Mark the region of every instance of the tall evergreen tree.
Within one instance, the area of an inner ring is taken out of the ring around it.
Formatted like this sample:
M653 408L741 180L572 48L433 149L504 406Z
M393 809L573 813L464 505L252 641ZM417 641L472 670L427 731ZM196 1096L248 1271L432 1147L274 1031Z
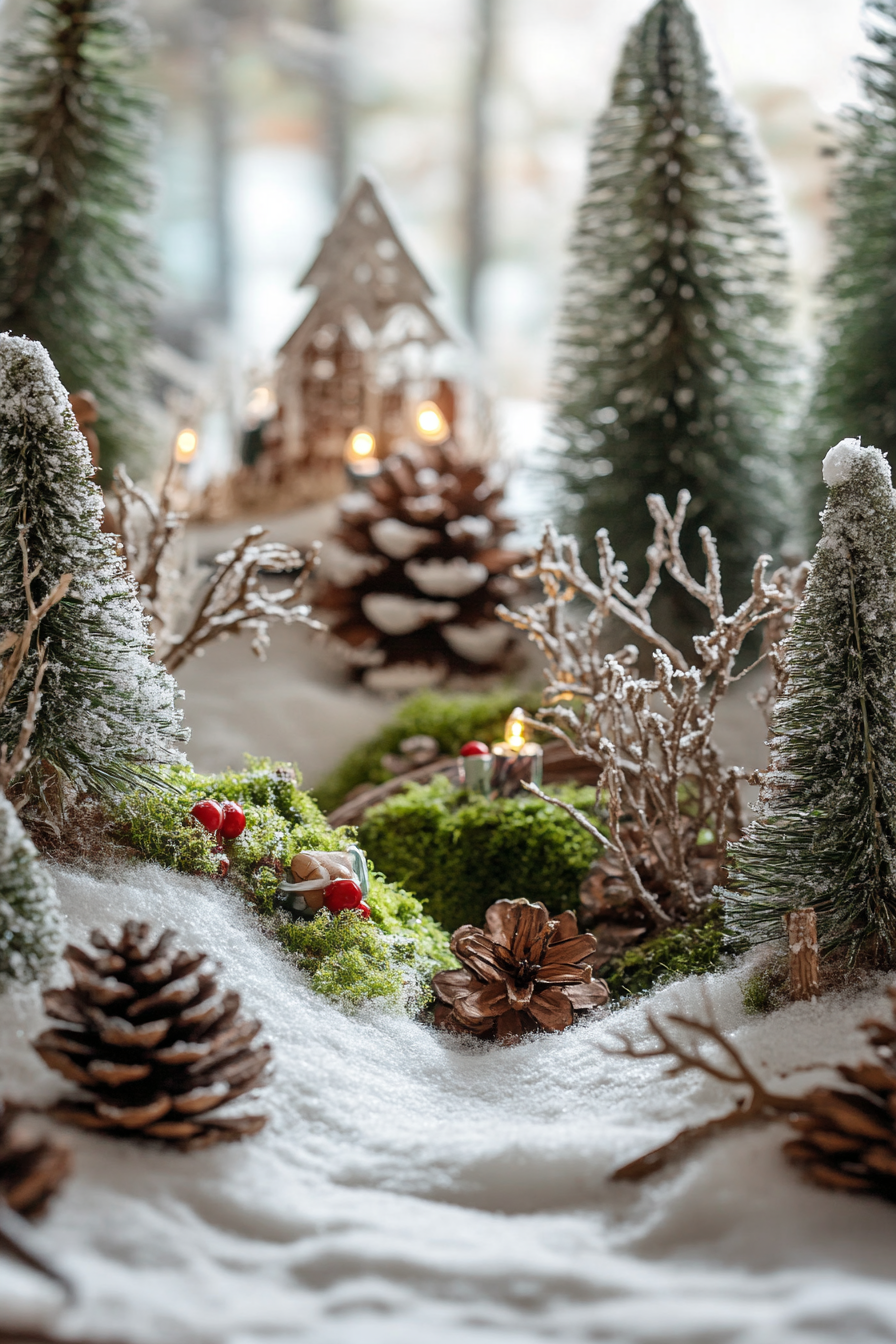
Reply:
M812 468L819 446L855 433L891 455L896 446L896 157L896 0L868 0L869 34L877 51L858 61L864 103L845 110L843 157L836 188L832 262L823 288L828 307L822 355L805 452L798 457L801 487L808 504L807 525L812 542L819 536L818 515L824 504L824 491Z
M781 914L806 905L816 908L821 950L845 946L854 957L865 945L880 964L896 964L896 525L896 504L889 467L881 452L851 439L840 442L824 459L824 480L830 489L822 533L804 598L786 642L787 687L772 716L771 765L761 792L759 818L729 853L735 921L757 942L781 937Z
M25 527L31 564L41 566L32 590L38 603L66 572L73 576L68 594L45 615L38 628L37 642L46 648L48 660L36 730L31 740L32 761L28 778L35 789L55 770L77 787L107 794L144 778L150 765L178 758L172 739L182 738L175 683L160 665L150 662L151 642L136 590L117 553L114 537L101 531L102 494L91 479L92 464L63 387L44 348L28 339L1 335L0 340L0 630L21 630L27 613L19 535ZM34 647L0 716L0 743L16 742L39 655Z
M784 529L786 481L778 424L790 364L780 331L787 317L784 246L768 202L763 175L747 139L716 88L695 20L683 0L657 0L627 38L607 111L599 119L591 147L587 188L572 241L572 264L560 329L555 430L564 451L556 463L564 482L566 521L590 555L596 528L609 525L634 578L645 574L643 555L653 536L644 496L657 491L673 506L678 489L690 490L692 521L708 526L718 541L725 574L742 593L756 555L779 544ZM699 547L695 528L690 559Z
M62 950L62 922L59 902L51 874L25 833L13 807L6 798L0 795L0 993L10 982L27 983L34 980L50 967Z
M40 341L48 350L68 391L92 390L100 403L99 433L104 464L133 459L145 436L139 410L142 397L141 354L151 326L152 256L141 222L153 200L147 165L153 113L153 102L137 81L142 33L131 16L130 0L30 0L22 25L0 58L0 329Z

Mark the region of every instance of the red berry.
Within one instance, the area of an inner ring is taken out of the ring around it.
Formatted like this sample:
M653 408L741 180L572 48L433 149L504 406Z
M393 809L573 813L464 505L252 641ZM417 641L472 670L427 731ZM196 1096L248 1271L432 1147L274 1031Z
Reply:
M324 905L332 914L342 910L359 908L363 901L363 894L360 885L351 879L339 878L329 883L324 892Z
M490 754L490 749L484 742L477 740L473 740L464 744L461 748L459 754L461 757L474 756L481 756Z
M230 859L218 846L213 852L218 861L218 871L216 875L219 879L224 879L229 875Z
M227 840L234 840L242 833L246 826L246 819L244 811L241 805L228 801L223 804L223 819L220 829L221 836Z
M356 908L358 913L365 919L369 919L371 916L370 908L365 901L362 900Z
M223 809L219 803L209 799L198 801L191 809L191 815L197 819L204 828L213 833L218 831L221 827L224 815Z

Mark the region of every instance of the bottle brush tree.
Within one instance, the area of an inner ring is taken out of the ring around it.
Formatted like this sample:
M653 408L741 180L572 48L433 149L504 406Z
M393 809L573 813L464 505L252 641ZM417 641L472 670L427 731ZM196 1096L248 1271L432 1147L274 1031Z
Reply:
M772 715L771 764L762 784L759 818L749 826L743 840L729 848L730 886L734 921L756 942L781 937L783 914L808 905L816 909L821 952L846 948L852 961L861 953L886 966L896 962L896 513L889 466L880 451L847 438L827 453L822 471L830 494L805 595L785 643L787 683Z
M26 983L34 980L55 961L62 949L62 924L59 904L51 874L25 833L13 807L5 797L0 794L0 991L12 982Z
M629 35L612 88L610 105L598 122L590 152L587 187L572 241L572 263L559 333L554 430L565 509L564 525L577 534L590 569L595 569L594 531L610 524L637 587L646 575L644 556L654 537L643 499L652 493L673 500L683 488L692 496L691 518L715 536L724 570L738 601L747 594L755 555L778 545L785 529L786 468L779 423L790 363L780 330L787 319L785 251L755 152L716 87L694 17L682 0L657 0ZM701 561L697 529L684 551L689 564Z
M856 432L888 454L896 447L896 366L891 356L896 340L896 72L896 0L869 0L867 11L874 20L867 33L875 45L874 54L858 59L863 103L845 110L843 159L836 184L832 263L824 287L828 319L805 454L797 454L801 469L801 483L807 499L807 526L812 542L818 537L818 515L825 502L822 482L816 483L811 461L819 443L829 443Z
M101 409L98 427L103 461L110 466L133 455L140 442L140 358L151 325L152 256L141 222L153 200L147 164L153 109L152 99L137 82L142 37L126 0L30 0L21 25L0 59L0 329L37 340L47 348L68 391L91 390Z
M32 571L39 564L31 586L35 604L55 588L63 575L72 575L69 589L40 619L35 645L22 662L21 672L0 712L0 741L11 749L19 737L39 659L46 656L41 706L30 742L31 759L16 786L41 791L55 773L78 788L106 794L143 780L152 764L180 759L173 740L182 739L175 681L150 656L152 647L134 583L125 570L112 535L101 532L102 494L91 479L93 466L64 389L44 348L24 337L0 336L0 630L18 631L25 625L29 614L22 578L21 532L24 528Z

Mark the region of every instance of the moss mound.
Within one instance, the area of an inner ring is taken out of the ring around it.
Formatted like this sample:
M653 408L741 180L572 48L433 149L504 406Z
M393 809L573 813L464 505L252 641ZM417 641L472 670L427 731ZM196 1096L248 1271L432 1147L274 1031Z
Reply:
M743 940L735 940L725 924L722 903L713 903L700 920L690 925L661 932L612 959L602 967L598 974L607 981L613 998L622 999L644 993L668 981L719 969L727 958L743 950Z
M432 691L422 692L407 700L372 739L353 750L313 791L324 812L331 812L352 788L364 783L377 784L386 782L393 775L380 764L383 754L396 751L403 738L419 734L429 735L437 740L443 753L455 755L466 741L479 738L489 742L503 739L506 718L517 705L534 712L541 702L539 693L525 693L509 688L486 695L467 695L445 696Z
M454 789L443 776L426 785L412 785L369 811L360 828L360 842L376 868L426 901L429 913L449 930L466 923L481 925L487 907L498 899L519 897L543 902L551 913L578 908L578 889L600 847L567 813L528 795L495 802ZM594 788L566 787L556 793L587 812L594 804Z
M118 800L115 823L117 838L137 851L141 857L179 871L213 876L218 868L214 838L190 819L190 808L201 798L238 801L244 808L248 824L241 837L224 845L231 864L229 880L237 885L281 943L310 974L313 988L350 1005L373 997L412 1009L429 1000L429 981L435 970L456 964L449 951L447 932L425 913L419 900L377 873L371 873L370 922L351 912L335 917L323 912L310 922L287 920L273 898L279 880L270 862L277 859L286 867L299 849L337 850L354 840L354 832L346 828L331 829L315 800L300 788L301 778L288 766L247 757L247 769L202 776L187 766L169 767L160 772L170 787L157 793L133 792Z

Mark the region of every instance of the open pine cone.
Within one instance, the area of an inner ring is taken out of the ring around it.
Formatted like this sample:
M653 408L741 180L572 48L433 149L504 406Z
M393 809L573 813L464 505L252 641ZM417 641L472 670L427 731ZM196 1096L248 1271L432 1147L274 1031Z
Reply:
M454 1031L503 1040L538 1030L559 1031L573 1024L577 1014L606 1003L610 995L605 981L592 979L592 968L585 960L597 947L591 934L579 934L575 916L569 911L552 920L543 904L519 900L499 900L486 911L485 930L465 924L452 935L451 950L463 964L463 969L442 971L433 978L432 985L438 1001L435 1010L435 1025Z
M27 1124L20 1119L20 1109L12 1103L0 1101L0 1198L14 1211L28 1218L38 1217L44 1212L46 1204L71 1169L71 1155L67 1146L49 1138L42 1138L29 1131Z
M499 511L504 491L488 482L484 468L464 461L450 442L442 446L415 446L387 458L380 474L369 482L369 494L352 494L342 501L335 539L353 558L345 579L325 585L315 603L330 614L330 632L346 646L357 676L375 689L407 689L411 684L432 685L457 672L477 678L506 668L513 632L496 617L496 607L518 591L520 584L509 572L526 557L523 552L506 549L501 542L515 525Z
M221 1118L210 1113L263 1082L271 1046L251 1046L261 1024L239 1016L240 995L219 989L213 967L204 955L173 950L174 931L166 930L156 941L148 924L128 921L116 943L97 930L90 935L98 957L70 945L64 952L75 982L72 988L45 992L44 1003L48 1016L71 1025L46 1031L33 1044L46 1063L89 1093L88 1099L62 1100L48 1111L52 1118L116 1135L144 1135L176 1143L184 1149L202 1148L258 1132L267 1121L263 1114Z
M877 1056L876 1062L864 1062L854 1067L843 1065L838 1070L845 1080L862 1090L851 1092L817 1087L804 1098L805 1110L791 1116L790 1123L801 1135L783 1146L787 1159L803 1168L808 1179L826 1188L875 1194L896 1203L896 1026L871 1019L862 1025ZM896 1016L896 986L889 990Z

